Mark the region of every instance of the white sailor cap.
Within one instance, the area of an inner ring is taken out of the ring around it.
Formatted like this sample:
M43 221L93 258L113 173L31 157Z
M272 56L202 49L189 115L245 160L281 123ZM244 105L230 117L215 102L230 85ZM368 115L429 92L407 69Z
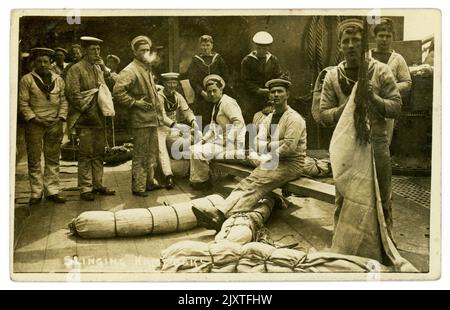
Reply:
M89 36L82 36L80 39L83 46L87 47L91 45L101 45L99 44L103 43L103 39L102 41L101 39Z
M169 72L167 73L162 73L161 76L165 81L176 80L178 80L179 76L179 73L173 72Z
M115 55L111 54L107 55L106 58L107 60L111 59L115 59L113 60L116 61L117 64L120 64L121 61L119 57Z
M59 51L63 52L66 56L68 54L67 50L61 47L57 47L53 49L56 51L54 52Z
M268 45L272 44L273 40L273 38L270 33L263 31L259 31L261 32L257 32L253 37L253 42L259 45Z
M222 91L225 86L225 82L222 77L216 74L211 74L207 76L206 76L203 81L203 87L206 89L208 82L211 80L218 82L223 86L219 88L221 89Z

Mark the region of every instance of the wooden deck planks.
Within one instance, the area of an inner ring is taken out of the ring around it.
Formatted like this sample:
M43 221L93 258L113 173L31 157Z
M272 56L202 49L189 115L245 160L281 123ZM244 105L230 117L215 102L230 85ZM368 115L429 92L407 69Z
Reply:
M49 203L44 202L30 208L30 215L23 224L24 226L15 247L14 258L14 272L42 272L45 260L45 252L49 235L53 213L53 205Z

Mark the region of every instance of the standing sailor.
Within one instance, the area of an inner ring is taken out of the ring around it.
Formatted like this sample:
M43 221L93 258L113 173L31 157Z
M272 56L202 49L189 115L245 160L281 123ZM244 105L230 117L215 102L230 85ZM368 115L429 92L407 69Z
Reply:
M67 118L68 105L65 95L65 85L63 79L51 70L51 61L54 51L47 48L35 48L31 50L34 58L34 70L21 78L19 85L19 102L18 107L26 122L25 136L26 140L28 161L28 168L31 190L30 206L40 203L45 190L46 199L58 203L65 203L65 199L59 195L59 168L60 148L63 135L63 123ZM42 177L41 157L43 151L45 161L44 174Z
M394 51L391 46L394 38L394 25L392 19L384 17L382 17L379 24L375 24L373 31L375 35L376 47L375 49L370 50L370 56L379 61L388 65L392 72L396 81L400 93L402 97L406 97L408 95L412 82L408 66L402 55ZM391 144L394 127L394 119L387 119L387 128L389 143Z
M209 104L207 95L203 87L203 81L205 77L212 74L216 74L222 77L227 85L229 82L227 66L222 56L213 50L214 43L213 38L209 35L202 35L199 39L200 54L195 54L192 60L187 72L190 83L194 90L196 98L195 99L195 107L194 109L195 115L200 115L203 128L211 122L212 105ZM226 93L230 95L231 87L228 85L224 91Z
M120 105L121 104L129 109L130 121L129 121L132 131L134 150L132 162L132 182L131 186L133 195L144 197L149 195L145 192L161 188L158 181L154 177L154 168L156 167L159 150L158 145L158 125L163 124L174 127L176 122L169 121L164 115L163 107L158 97L152 71L152 64L156 57L156 53L151 51L152 43L149 37L141 35L134 38L131 43L131 48L135 58L120 72L113 90L114 97Z
M370 137L376 169L376 173L384 216L387 226L388 233L392 238L391 183L391 166L386 119L396 118L401 110L401 99L392 70L386 65L369 57L367 74L369 82L368 93L369 115L371 122ZM320 106L320 118L324 125L335 126L340 124L339 120L349 102L349 98L354 98L351 104L361 99L352 94L358 78L362 53L363 22L358 19L346 19L338 25L338 36L340 48L344 55L345 60L326 74L323 84ZM379 235L369 227L359 224L357 217L367 211L368 207L364 205L353 206L351 213L349 208L342 212L344 206L351 204L354 199L350 195L358 195L357 200L362 196L356 189L350 189L345 192L345 197L341 191L347 188L348 184L337 180L337 172L333 166L333 175L335 179L336 190L335 231L333 242L333 247L339 252L370 257L377 259L379 250L376 245L379 240ZM353 171L360 172L365 171L371 167L362 166L361 162L368 159L366 158L349 162L343 167L338 167L347 175ZM366 238L361 247L355 251L349 249L353 243L361 239ZM333 158L339 158L344 151L332 153L330 145L330 156L334 165ZM371 191L374 186L372 185L366 188L357 190ZM339 138L340 132L335 131L333 138ZM363 112L359 111L358 113L354 113L355 117ZM341 148L345 149L349 145L342 145ZM367 206L371 203L367 197ZM340 145L335 145L336 149ZM356 127L356 123L352 128Z
M78 178L78 184L81 189L81 199L91 201L95 199L95 194L106 195L115 195L115 191L103 186L103 160L105 149L105 120L98 103L98 93L100 84L113 83L109 73L100 55L102 40L94 37L81 37L82 43L86 51L85 56L68 70L66 79L67 89L67 94L70 104L68 124L68 130L70 131L72 127L76 128L79 139Z
M253 41L256 49L246 56L245 56L241 63L241 73L243 105L242 107L245 121L249 123L253 122L256 112L262 112L255 117L260 120L271 112L273 108L268 102L269 91L265 86L267 81L281 77L282 71L280 64L276 56L269 52L269 48L273 42L273 38L269 32L261 31L254 34Z

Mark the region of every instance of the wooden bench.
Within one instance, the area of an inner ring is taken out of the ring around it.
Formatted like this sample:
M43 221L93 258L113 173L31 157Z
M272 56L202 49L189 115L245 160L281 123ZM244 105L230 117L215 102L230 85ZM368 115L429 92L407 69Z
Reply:
M332 185L316 181L306 177L302 177L298 179L287 183L282 189L287 192L316 199L327 202L333 204L335 203L335 187ZM235 176L243 178L247 177L252 172L252 168L236 164L232 164L220 162L214 162L213 165L217 167L225 173Z

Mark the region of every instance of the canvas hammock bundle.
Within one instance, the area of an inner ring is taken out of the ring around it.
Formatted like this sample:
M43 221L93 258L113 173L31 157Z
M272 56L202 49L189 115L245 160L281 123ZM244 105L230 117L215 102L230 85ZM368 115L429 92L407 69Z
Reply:
M270 216L275 202L269 198L262 198L255 207L254 211L250 212L232 214L222 225L221 231L216 234L215 239L217 242L225 240L236 242L241 244L245 244L257 240L259 235L258 234L263 227L264 224Z
M325 252L307 253L295 249L279 248L260 242L252 242L244 245L227 240L208 243L194 241L184 241L176 243L161 252L160 259L162 272L213 273L303 273L312 272L316 273L323 272L358 272L362 273L373 272L394 272L393 268L381 264L375 260L356 256Z
M98 89L98 104L103 116L110 117L115 116L115 112L114 107L112 95L108 88L105 84L100 84L99 88Z
M191 229L197 226L197 221L195 216L192 211L192 206L207 207L213 207L224 202L223 196L217 195L212 195L186 202L148 208L138 208L121 210L116 212L106 211L87 211L82 213L68 224L71 234L87 239L92 238L133 237L154 234L160 234L183 231Z
M360 144L357 140L357 131L354 119L355 107L355 98L357 85L355 85L333 134L330 144L330 157L337 194L343 198L335 201L340 210L335 226L331 249L335 252L367 257L381 261L386 260L395 267L397 271L406 272L416 272L415 267L400 255L388 232L381 201L372 143Z
M304 175L308 177L331 177L332 173L331 164L329 159L317 159L312 157L306 156L305 158L304 171Z

